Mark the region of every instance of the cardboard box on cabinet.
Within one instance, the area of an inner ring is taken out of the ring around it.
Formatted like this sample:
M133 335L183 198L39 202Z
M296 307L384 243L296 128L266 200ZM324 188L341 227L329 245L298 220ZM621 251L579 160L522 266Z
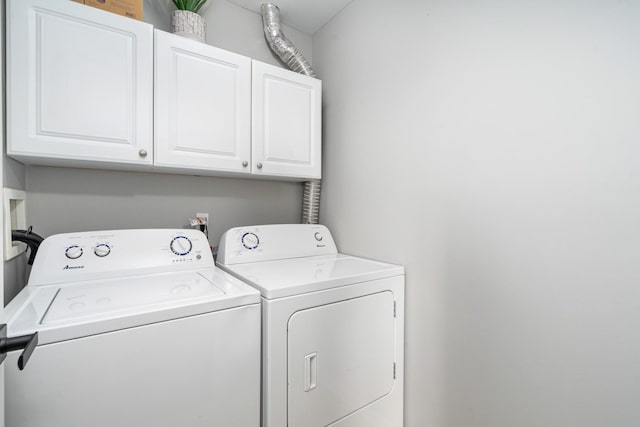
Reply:
M73 1L84 4L88 6L99 8L107 11L139 20L143 20L143 0L73 0Z

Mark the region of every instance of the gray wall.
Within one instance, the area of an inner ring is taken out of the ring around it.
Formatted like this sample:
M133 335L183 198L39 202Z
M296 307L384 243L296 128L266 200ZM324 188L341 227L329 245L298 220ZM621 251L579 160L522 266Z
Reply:
M241 225L268 223L296 223L300 221L302 185L298 183L287 183L271 181L115 171L90 171L81 169L46 167L29 167L27 177L28 207L29 224L38 224L38 231L45 236L57 233L104 229L139 228L188 227L188 217L195 217L196 212L208 212L210 216L209 234L211 243L217 244L220 236L228 228Z
M226 0L209 0L198 13L204 17L207 23L207 43L217 47L238 53L266 63L283 66L265 42L261 15L242 8ZM171 0L144 0L144 21L152 24L158 29L171 32L171 12L176 9ZM312 62L312 41L311 36L287 26L283 24L282 29L285 34L308 59Z
M407 272L406 367L406 425L410 427L630 427L640 425L640 342L637 335L640 322L640 70L640 2L585 1L400 1L357 0L313 37L314 65L324 83L324 191L321 218L333 231L342 251L404 264Z
M209 212L212 223L210 241L215 245L221 233L230 227L258 223L295 223L300 221L302 184L294 183L143 173L137 173L30 166L26 168L27 222L33 225L35 231L44 236L65 232L102 229L155 227L186 227L188 217L194 217L196 212ZM202 11L208 26L208 43L275 65L281 65L271 53L264 39L260 15L241 8L225 0L211 0ZM26 259L22 257L5 265L5 301L9 301L27 281ZM144 1L144 19L161 30L169 30L171 5L170 0ZM24 171L10 159L5 159L5 186L13 182L21 189ZM311 36L286 27L286 33L311 60Z
M2 274L4 287L4 301L9 301L22 287L26 282L26 267L27 258L25 254L21 254L8 261L3 263L4 269ZM25 190L25 167L20 163L6 156L6 150L3 145L1 162L3 162L2 177L2 186L20 190ZM3 90L6 86L5 71L5 67L3 66L0 71L2 78ZM3 36L2 45L2 57L5 58L6 45L6 40ZM3 135L6 136L6 122L2 120L3 127L2 128ZM3 1L0 7L2 11L4 21L4 9L7 3ZM2 100L4 106L5 101L4 96L4 89Z

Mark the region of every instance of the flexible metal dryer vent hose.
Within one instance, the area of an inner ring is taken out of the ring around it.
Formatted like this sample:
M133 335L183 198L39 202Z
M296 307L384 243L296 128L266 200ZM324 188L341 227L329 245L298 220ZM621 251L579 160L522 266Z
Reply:
M308 61L293 44L286 38L281 29L280 24L280 12L278 7L271 3L262 3L261 8L265 37L270 47L287 66L294 71L312 77L317 77ZM318 224L319 220L320 197L321 193L321 180L312 180L305 182L304 186L302 216L301 221L304 224Z
M269 3L262 3L261 10L265 35L270 47L289 68L294 71L312 77L316 76L311 66L304 56L299 51L286 37L281 30L280 21L280 10L275 4Z

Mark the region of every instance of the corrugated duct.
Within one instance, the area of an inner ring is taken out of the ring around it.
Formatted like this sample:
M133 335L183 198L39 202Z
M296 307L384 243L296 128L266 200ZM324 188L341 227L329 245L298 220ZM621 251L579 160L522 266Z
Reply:
M308 61L293 44L286 38L281 29L280 24L280 12L278 7L271 3L263 3L261 7L265 37L270 47L287 66L294 71L312 77L317 77ZM304 187L302 213L301 223L306 224L318 224L319 220L319 214L321 190L321 180L316 179L305 182Z

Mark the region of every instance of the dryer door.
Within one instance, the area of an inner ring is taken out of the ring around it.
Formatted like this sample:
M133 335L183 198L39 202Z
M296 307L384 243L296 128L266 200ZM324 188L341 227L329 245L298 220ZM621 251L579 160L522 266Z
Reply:
M288 328L288 426L293 427L307 427L326 426L354 412L390 392L394 384L394 346L395 336L394 297L390 290L300 311L290 316Z

